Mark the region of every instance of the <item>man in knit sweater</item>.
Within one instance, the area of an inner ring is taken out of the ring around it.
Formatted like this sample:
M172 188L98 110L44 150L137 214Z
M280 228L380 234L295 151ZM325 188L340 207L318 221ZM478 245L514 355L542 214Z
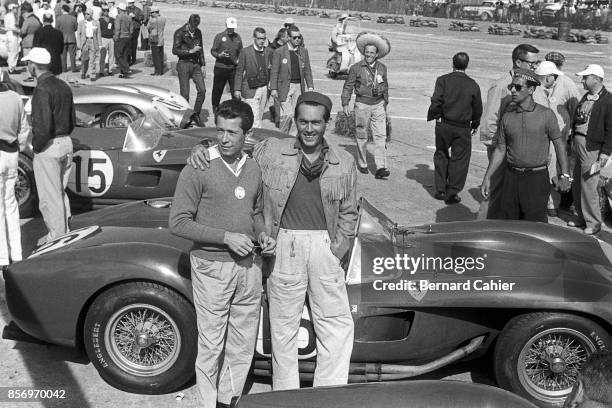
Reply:
M230 100L220 104L215 116L219 144L209 149L210 165L204 172L186 165L179 178L169 219L170 230L175 234L194 241L191 257L193 296L196 309L199 336L196 375L201 404L205 408L228 406L241 395L252 360L257 336L262 288L260 258L254 256L254 249L259 246L263 254L273 254L276 241L266 234L261 204L262 185L261 170L255 161L242 152L246 133L252 128L253 114L249 105L242 101Z

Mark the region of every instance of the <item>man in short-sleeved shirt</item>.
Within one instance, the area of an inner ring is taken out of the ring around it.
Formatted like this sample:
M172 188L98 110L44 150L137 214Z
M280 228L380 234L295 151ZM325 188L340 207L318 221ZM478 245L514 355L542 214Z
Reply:
M511 92L512 102L505 111L500 122L499 131L495 141L496 147L484 178L481 190L484 197L488 197L492 175L502 164L505 157L507 162L501 194L502 199L500 217L504 219L518 219L547 222L546 209L548 198L548 187L549 179L547 162L549 151L549 141L553 142L562 172L558 185L560 191L568 191L571 184L565 147L555 115L550 109L533 102L533 94L539 82L534 72L523 69L515 69L512 82L508 87Z

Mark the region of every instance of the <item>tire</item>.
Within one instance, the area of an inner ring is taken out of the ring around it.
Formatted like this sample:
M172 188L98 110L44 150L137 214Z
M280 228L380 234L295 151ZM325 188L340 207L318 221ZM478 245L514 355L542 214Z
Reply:
M125 105L112 105L106 108L102 114L100 123L101 127L115 128L120 127L128 127L141 113L135 108L129 105Z
M482 13L480 16L481 21L487 21L491 20L492 17L487 13Z
M18 176L15 187L15 193L19 208L20 218L29 218L34 212L36 207L37 197L37 193L34 175L33 164L32 159L23 154L19 154L18 163Z
M541 407L561 407L571 390L582 363L593 352L610 349L612 345L612 337L600 326L591 320L571 314L542 312L517 316L507 323L497 341L494 353L494 369L496 380L500 386L529 400ZM554 378L556 384L537 384L538 379L541 382ZM540 377L536 377L532 372L540 369ZM527 364L531 365L532 375L528 371ZM571 357L576 361L567 361ZM528 358L531 363L525 363Z
M102 378L111 385L121 390L141 394L162 394L174 391L193 377L195 360L197 352L197 332L195 311L192 305L176 292L163 286L147 282L131 282L111 288L97 297L89 309L85 320L83 337L87 354ZM165 334L164 348L159 344L160 334ZM155 359L154 361L142 362L143 358Z

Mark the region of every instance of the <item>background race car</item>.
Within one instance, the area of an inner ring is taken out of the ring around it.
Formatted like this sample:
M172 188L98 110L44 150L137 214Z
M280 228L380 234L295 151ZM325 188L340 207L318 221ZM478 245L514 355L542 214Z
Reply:
M161 115L141 117L126 128L75 128L71 135L74 151L73 164L68 185L68 190L72 205L88 208L100 205L110 205L128 201L172 195L179 175L186 162L190 149L197 144L211 145L217 142L216 128L196 128L168 130ZM31 150L19 154L19 175L16 191L21 217L29 217L36 207L36 190L32 163L33 155ZM274 130L254 129L246 139L245 150L251 151L255 143L268 137L284 138L288 136Z
M506 221L480 221L439 223L407 228L396 225L362 198L360 205L358 232L347 267L346 285L356 330L348 380L364 382L394 380L421 375L452 363L489 354L498 385L544 407L560 407L576 380L581 365L592 352L612 348L612 246L569 229L541 223ZM169 393L192 378L196 351L196 322L192 299L189 253L193 243L171 234L167 228L170 199L160 199L119 205L73 217L73 228L80 228L37 249L27 260L11 265L4 274L7 304L14 323L29 335L48 342L71 346L84 346L93 364L108 383L123 390L141 393ZM299 350L301 378L312 379L316 361L315 333L307 309L301 319ZM271 375L270 342L267 308L265 297L253 371L258 375ZM23 226L23 235L33 240L42 235L31 221Z

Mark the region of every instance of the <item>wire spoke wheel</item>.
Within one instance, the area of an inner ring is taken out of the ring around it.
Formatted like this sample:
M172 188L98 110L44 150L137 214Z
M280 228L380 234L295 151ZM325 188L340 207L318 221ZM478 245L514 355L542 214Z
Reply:
M17 178L15 185L15 194L18 204L21 205L29 199L32 193L32 187L29 178L24 169L23 170L20 165L18 169L18 173Z
M105 122L106 127L114 128L127 127L131 124L133 120L130 114L121 110L113 111L109 113L106 119L106 124Z
M156 306L145 304L132 304L121 309L112 315L106 328L104 339L109 351L109 355L113 362L123 370L132 374L142 376L153 376L164 372L175 363L180 353L181 343L181 336L177 323L164 311Z
M525 390L535 397L550 400L566 396L576 381L580 368L590 354L596 351L596 347L590 339L581 332L567 328L554 328L539 333L530 338L523 347L518 358L518 367L519 379Z

